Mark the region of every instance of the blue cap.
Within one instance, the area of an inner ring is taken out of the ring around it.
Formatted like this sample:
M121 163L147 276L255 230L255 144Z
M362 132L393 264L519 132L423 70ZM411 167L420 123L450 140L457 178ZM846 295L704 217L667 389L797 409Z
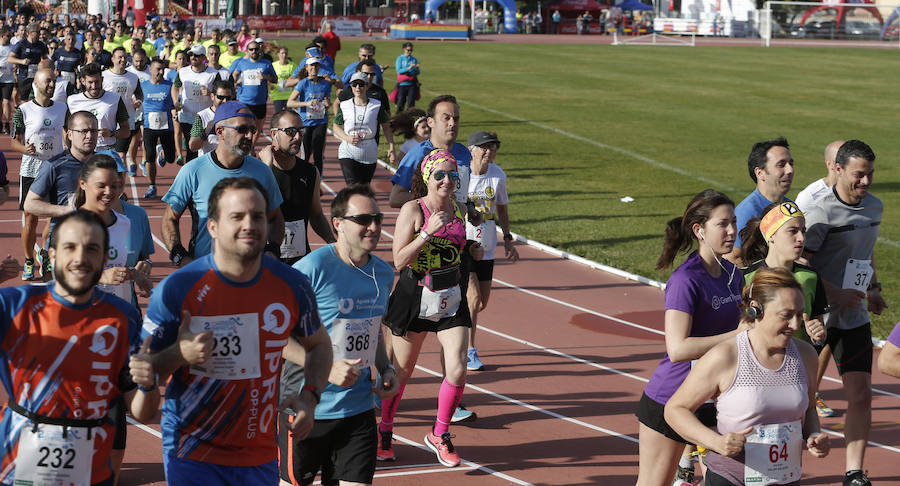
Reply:
M310 57L317 58L321 58L323 57L321 49L317 47L311 47L307 49L306 48L306 52Z
M96 153L99 154L107 155L115 160L117 167L117 172L122 173L127 171L126 167L118 153L111 149L107 149Z
M235 101L227 101L216 108L212 126L209 133L211 135L214 133L216 125L221 121L236 117L245 117L254 119L257 119L248 106L243 103ZM246 113L242 113L241 110L246 110Z

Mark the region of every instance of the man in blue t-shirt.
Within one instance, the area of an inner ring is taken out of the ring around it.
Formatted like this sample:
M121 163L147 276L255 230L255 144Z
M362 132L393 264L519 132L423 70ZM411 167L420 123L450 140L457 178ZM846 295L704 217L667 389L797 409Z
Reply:
M248 57L241 58L233 62L230 67L230 73L237 88L237 100L246 105L256 117L257 131L253 138L254 145L265 123L268 92L268 83L278 83L278 78L271 61L261 57L262 46L255 40L247 44Z
M337 236L337 242L318 249L295 263L293 267L309 279L323 323L330 336L334 355L329 380L315 409L315 422L311 433L303 440L297 440L287 434L288 416L280 413L281 476L286 479L299 478L300 484L309 484L321 469L323 484L350 483L371 484L375 473L377 442L376 435L371 433L376 424L374 411L373 392L385 400L398 392L399 383L386 352L381 329L381 316L385 313L394 273L390 265L372 254L380 238L383 215L379 210L375 195L368 185L354 185L343 189L335 196L331 206L331 223ZM283 396L296 395L302 386L302 367L287 360L282 370L281 391ZM371 368L374 364L381 377L373 389Z
M340 79L343 84L349 84L350 79L355 72L358 64L363 60L370 59L374 62L375 48L373 44L362 44L358 51L358 61L352 63L347 66L343 72ZM383 67L375 63L377 84L383 87Z
M430 138L414 147L405 155L391 180L393 184L390 196L390 206L396 208L400 208L408 201L413 199L412 191L412 179L418 165L427 154L436 149L448 149L456 159L460 176L455 193L457 201L465 203L468 198L469 165L472 159L471 153L465 145L456 142L459 132L459 107L454 96L450 95L442 95L433 99L429 104L427 112L427 122L431 130Z
M741 201L735 208L738 236L735 242L733 251L725 257L740 267L744 267L740 233L750 219L761 216L765 208L771 203L792 201L786 197L792 183L794 172L794 160L791 155L788 142L784 137L776 139L757 142L753 147L748 158L748 169L750 177L756 184L756 189Z
M39 24L35 23L30 23L27 28L26 37L16 44L9 56L9 63L17 65L17 74L19 94L22 101L30 99L32 92L32 84L40 62L42 60L48 56L49 51L46 45L38 39L40 28Z
M167 63L159 59L154 59L150 65L150 79L140 83L143 94L143 138L145 157L145 164L144 171L150 184L144 196L148 199L157 197L156 177L157 145L161 145L165 157L158 162L161 167L167 163L171 164L175 161L176 151L174 129L174 120L172 116L174 101L171 94L173 83L164 79L164 73Z
M283 201L279 188L270 168L258 159L249 155L252 148L252 138L256 131L256 120L249 108L241 102L228 101L217 108L210 133L215 133L219 139L217 149L191 161L181 168L170 188L161 200L167 204L162 222L162 240L170 252L170 261L181 267L198 257L211 253L212 240L207 227L210 192L219 180L230 177L250 177L260 182L267 193L269 211L268 240L265 250L277 257L284 237L284 222L280 207ZM181 215L189 208L192 213L192 227L189 250L182 247L179 223Z

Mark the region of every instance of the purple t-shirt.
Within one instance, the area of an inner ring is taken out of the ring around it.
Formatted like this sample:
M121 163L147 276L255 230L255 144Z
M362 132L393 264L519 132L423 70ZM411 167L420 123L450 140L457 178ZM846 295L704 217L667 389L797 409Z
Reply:
M705 337L729 332L737 328L740 318L740 294L743 283L742 273L732 263L724 259L720 260L725 269L718 278L712 278L705 268L698 252L693 252L672 274L667 282L665 293L665 310L671 309L685 312L693 316L689 337ZM685 379L691 368L691 361L672 363L666 354L652 375L644 391L648 397L661 404L665 404Z
M890 334L888 338L888 342L900 348L900 322L894 328Z

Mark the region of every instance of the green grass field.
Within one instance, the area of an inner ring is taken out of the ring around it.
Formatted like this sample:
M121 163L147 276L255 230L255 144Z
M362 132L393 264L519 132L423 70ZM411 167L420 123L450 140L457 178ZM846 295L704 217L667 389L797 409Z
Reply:
M796 170L791 196L824 174L823 149L832 140L858 138L870 144L877 154L875 181L871 191L884 201L886 210L876 251L879 274L890 309L873 320L873 333L885 337L900 317L900 278L895 271L900 261L900 227L896 226L900 184L897 114L900 108L892 90L900 74L896 52L884 50L792 48L587 46L417 42L415 54L422 64L423 107L434 94L452 93L461 101L461 142L474 130L497 130L503 144L497 160L509 176L511 230L564 250L655 279L665 280L669 274L654 271L666 220L681 214L692 195L707 187L722 190L738 202L755 188L747 173L746 159L753 142L782 135L790 141ZM400 42L378 42L376 60L391 65L400 51ZM337 60L338 72L355 58L356 46L347 41ZM393 87L395 74L392 69L384 76L388 91ZM295 56L301 52L303 42L286 42ZM631 204L618 201L624 195L636 199Z

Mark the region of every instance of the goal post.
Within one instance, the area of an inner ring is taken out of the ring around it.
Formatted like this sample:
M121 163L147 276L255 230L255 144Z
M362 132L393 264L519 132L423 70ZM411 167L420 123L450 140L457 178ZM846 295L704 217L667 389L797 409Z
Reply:
M654 33L637 36L620 36L615 32L613 32L613 41L612 45L616 46L623 45L642 45L665 46L688 46L692 47L696 45L696 34L692 33L688 34L674 34Z
M759 32L765 46L771 46L773 41L789 39L824 40L859 41L882 41L894 43L900 48L900 6L896 3L836 3L773 1L766 1L763 9L759 11Z

